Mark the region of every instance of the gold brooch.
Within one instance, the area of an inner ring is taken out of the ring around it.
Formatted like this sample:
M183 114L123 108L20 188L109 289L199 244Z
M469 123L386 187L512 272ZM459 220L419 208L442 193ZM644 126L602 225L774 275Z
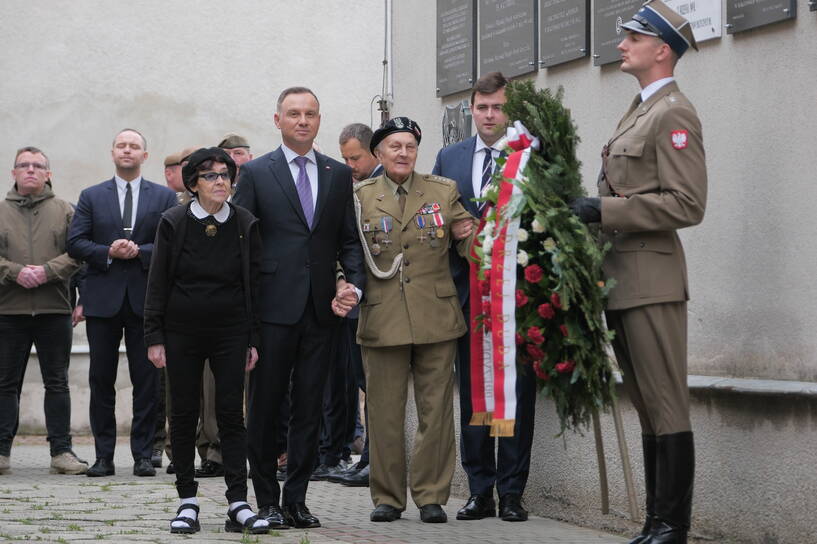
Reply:
M213 237L215 236L217 232L217 228L216 226L212 224L208 224L205 229L205 234L209 237Z

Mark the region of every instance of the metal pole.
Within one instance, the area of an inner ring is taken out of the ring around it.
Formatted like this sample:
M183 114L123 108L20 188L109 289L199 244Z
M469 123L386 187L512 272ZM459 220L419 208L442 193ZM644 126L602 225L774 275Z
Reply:
M599 476L601 499L601 512L605 515L609 513L609 494L607 472L603 441L600 425L598 411L593 411L592 418L599 472Z
M638 521L639 517L639 511L636 500L628 448L624 431L620 408L615 397L613 397L612 410L622 465L626 492L628 500L631 520Z

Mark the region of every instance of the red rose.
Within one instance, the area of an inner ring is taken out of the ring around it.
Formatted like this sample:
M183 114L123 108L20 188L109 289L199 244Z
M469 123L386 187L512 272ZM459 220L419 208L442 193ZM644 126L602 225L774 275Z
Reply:
M542 303L538 308L538 313L542 318L547 319L551 319L556 315L551 305L547 303Z
M569 373L573 371L575 367L575 363L571 360L567 360L557 363L555 366L556 371L560 373Z
M516 293L516 307L520 307L525 306L528 302L528 298L525 294L523 290L517 288Z
M492 325L491 320L489 315L486 315L483 319L482 324L483 322L483 327L486 332L491 330Z
M483 271L484 276L484 280L486 283L490 283L491 274L491 270L489 269L487 269Z
M524 342L524 338L521 334L517 333L516 333L515 337L515 341L516 345L522 345Z
M482 313L486 315L490 315L491 311L491 305L490 301L483 301L482 304Z
M544 369L544 363L540 362L533 365L534 371L538 378L544 381L548 381L549 375Z
M557 292L553 292L550 298L551 302L551 303L555 308L560 309L562 308L559 295Z
M484 280L480 280L479 287L480 287L480 291L483 296L489 296L490 292L490 284L489 282Z
M562 324L559 328L564 337L568 337L569 333L568 329L566 325Z
M543 277L543 269L538 265L534 264L526 267L524 270L525 279L529 282L535 284L539 282Z
M527 352L534 360L539 361L544 358L545 354L540 348L533 344L527 344L526 348Z
M535 344L539 345L543 343L545 339L542 333L542 330L537 327L530 327L527 332L528 338Z

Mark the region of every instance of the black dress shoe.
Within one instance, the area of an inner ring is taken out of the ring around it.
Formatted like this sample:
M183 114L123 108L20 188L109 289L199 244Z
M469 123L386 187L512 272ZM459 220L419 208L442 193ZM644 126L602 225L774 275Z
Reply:
M314 528L321 527L319 519L312 515L309 510L303 502L299 502L285 506L283 511L284 517L287 522L291 527L300 528Z
M201 467L195 470L195 477L200 478L219 477L224 476L224 469L223 464L208 460L202 461Z
M336 470L332 472L328 475L327 480L333 483L342 483L343 479L354 474L359 471L362 467L361 463L357 463L349 466L342 470Z
M175 474L176 472L175 466L173 462L170 462L167 467L166 472L168 474Z
M503 521L527 521L528 517L528 513L521 503L521 496L514 494L508 494L500 498L499 513L500 516Z
M95 461L95 463L87 470L86 475L90 477L94 477L113 476L115 473L115 468L111 460L100 458Z
M162 468L163 458L163 449L155 449L152 451L151 462L154 468Z
M401 518L401 511L394 507L386 504L380 504L370 513L370 521L375 522L391 522Z
M321 481L326 480L330 473L333 467L329 467L328 465L324 464L319 464L313 471L310 477L310 481Z
M472 495L468 500L464 507L457 511L456 520L476 520L496 516L496 504L494 498L480 495Z
M427 523L443 523L447 522L447 515L439 504L428 504L420 507L420 517L422 522Z
M663 521L657 520L654 521L649 535L647 539L643 541L646 544L687 544L687 529L675 526Z
M370 479L370 466L366 465L361 469L343 478L340 482L342 485L350 487L368 487Z
M285 530L290 528L284 517L283 513L279 506L275 505L260 507L258 514L259 517L266 520L269 524L269 529L274 530Z
M156 475L156 471L151 462L149 458L143 458L138 460L134 463L133 474L136 476L145 477L154 476Z

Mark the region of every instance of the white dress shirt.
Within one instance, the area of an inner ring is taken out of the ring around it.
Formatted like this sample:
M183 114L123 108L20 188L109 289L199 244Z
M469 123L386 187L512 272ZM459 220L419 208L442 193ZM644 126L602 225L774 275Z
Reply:
M655 81L651 83L645 87L641 90L641 96L642 102L646 102L651 96L661 88L670 82L674 81L674 77L667 77Z
M304 156L308 159L306 165L306 171L309 178L311 189L313 205L313 211L316 207L318 188L318 169L314 150L310 148L310 151ZM289 148L283 143L281 146L292 175L293 180L296 185L300 168L294 159L300 155Z
M482 196L481 192L483 165L488 147L478 134L476 137L476 145L472 163L472 180L473 194L478 198ZM500 155L500 151L495 149L490 153L492 154L491 171L493 172L496 164L495 161Z
M204 209L200 204L196 198L191 203L190 210L195 217L200 220L204 219L209 216L212 215L219 224L223 224L229 219L230 213L230 206L223 202L221 209L214 214L211 214Z
M130 182L128 182L116 175L114 177L116 186L120 211L120 218L123 215L127 184L130 183L132 195L132 222L131 226L135 229L140 189L142 177L140 176Z

